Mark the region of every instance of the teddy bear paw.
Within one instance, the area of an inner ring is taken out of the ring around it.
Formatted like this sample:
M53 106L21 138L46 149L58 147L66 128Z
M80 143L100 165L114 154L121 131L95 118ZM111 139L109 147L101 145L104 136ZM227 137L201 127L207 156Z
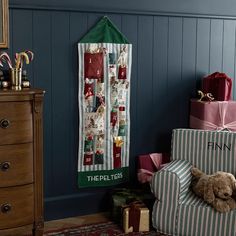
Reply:
M226 201L229 206L230 209L233 210L231 209L236 209L236 201L233 199L231 198Z
M230 207L227 202L228 201L224 201L220 199L215 199L215 200L212 204L214 208L218 211L222 213L225 213L230 211Z

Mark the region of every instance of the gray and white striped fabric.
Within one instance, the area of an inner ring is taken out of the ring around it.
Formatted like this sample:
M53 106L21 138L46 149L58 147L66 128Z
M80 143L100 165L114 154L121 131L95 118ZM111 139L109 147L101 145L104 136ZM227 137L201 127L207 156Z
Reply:
M220 170L222 171L229 172L236 175L236 132L218 131L211 131L188 129L174 129L172 136L172 150L171 159L176 160L178 159L183 160L187 160L193 165L197 167L206 173L210 174Z
M110 83L108 75L109 72L108 67L108 57L104 63L104 82L106 103L105 126L105 141L106 139L105 148L105 159L104 164L94 165L83 165L84 147L84 139L82 138L84 133L84 116L85 110L83 102L84 98L84 93L83 95L84 87L84 82L83 84L84 76L84 53L89 49L90 43L78 43L78 54L79 68L78 77L79 81L78 88L79 119L79 135L78 162L78 172L91 171L96 171L109 170L113 169L113 147L112 149L113 141L113 137L110 130L110 112L112 108L110 102ZM126 131L127 133L125 137L123 137L124 145L122 156L122 167L129 167L129 157L130 135L130 95L130 85L127 91L127 97L125 105L126 109ZM107 53L113 53L117 54L121 51L124 46L127 48L128 55L127 60L127 77L130 84L131 69L132 59L132 45L130 44L101 43L96 43L98 48L106 48Z
M190 170L192 166L191 165L188 161L180 160L174 160L162 170L155 173L152 179L151 185L153 193L158 200L161 201L169 199L169 202L174 202L178 203L183 198L185 194L188 190L191 182L191 174Z
M236 174L236 157L234 156L236 145L235 141L236 133L221 131L210 131L186 129L174 129L172 137L172 148L171 163L163 169L155 174L151 183L151 189L157 199L153 207L152 217L153 225L158 231L166 234L182 236L224 236L222 235L232 236L236 236L236 210L233 210L228 213L219 213L190 191L189 187L191 180L191 175L190 171L192 164L209 174L219 170L230 172Z
M177 220L177 235L186 236L192 235L197 236L228 236L236 236L236 211L231 211L228 213L220 213L218 212L208 205L200 198L190 191L186 197L179 206L178 214L176 218Z
M176 218L178 210L178 205L182 200L185 196L187 191L188 191L191 180L191 175L190 171L191 167L190 163L188 161L180 160L174 160L168 165L160 171L155 173L152 180L151 184L151 188L153 192L157 199L154 205L152 214L153 226L160 232L164 232L173 235L175 231L176 223Z

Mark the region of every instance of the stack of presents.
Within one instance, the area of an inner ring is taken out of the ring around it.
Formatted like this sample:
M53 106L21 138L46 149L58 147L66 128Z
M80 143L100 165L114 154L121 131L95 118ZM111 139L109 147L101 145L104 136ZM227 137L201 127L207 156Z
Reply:
M151 191L151 195L146 196L125 190L116 191L113 195L113 217L116 219L122 219L121 222L126 233L136 231L148 231L151 224L159 233L167 235L194 236L198 235L205 236L217 236L221 235L236 236L236 209L221 213L208 204L191 190L191 185L193 177L191 171L193 166L210 175L218 171L228 172L236 176L236 101L232 101L232 79L223 73L216 72L204 78L202 82L202 88L198 91L199 99L190 99L190 107L189 128L177 128L172 131L171 150L170 154L160 153L155 153L138 156L138 162L139 166L138 173L138 180L142 183L148 183ZM153 204L147 207L148 202Z

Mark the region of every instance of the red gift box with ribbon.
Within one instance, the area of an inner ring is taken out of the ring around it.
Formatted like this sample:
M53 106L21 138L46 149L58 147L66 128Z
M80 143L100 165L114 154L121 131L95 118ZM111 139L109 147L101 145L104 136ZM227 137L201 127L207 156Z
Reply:
M190 128L206 130L223 130L236 131L236 101L215 101L209 102L205 101L201 101L194 99L192 99L190 103Z
M161 169L169 162L170 162L170 154L168 153L153 153L149 154L143 155L138 156L138 171L137 175L139 182L144 183L150 182L154 173Z
M125 233L136 232L142 232L149 231L149 210L143 202L139 201L134 201L127 205L122 206L123 216L123 229Z
M203 78L202 85L202 89L204 93L210 93L213 95L214 99L214 100L221 101L227 101L231 100L232 88L232 79L228 77L225 73L216 72Z

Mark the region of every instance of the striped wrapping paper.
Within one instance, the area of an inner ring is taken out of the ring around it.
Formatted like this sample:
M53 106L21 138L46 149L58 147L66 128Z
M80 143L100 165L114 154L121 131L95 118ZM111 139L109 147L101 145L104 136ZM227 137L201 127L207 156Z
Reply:
M219 170L230 172L236 174L236 162L235 151L236 145L235 141L236 133L232 132L218 131L210 131L187 129L174 129L172 137L172 146L171 163L162 170L155 174L151 183L151 187L152 191L156 197L156 201L154 205L152 214L153 226L160 232L172 235L187 236L219 236L223 235L232 236L236 236L236 210L233 210L228 213L219 213L197 196L189 189L191 181L191 175L190 170L192 165L196 166L209 174Z
M187 160L193 165L197 167L206 173L209 174L213 173L217 171L222 171L229 172L236 175L236 132L218 131L211 131L188 129L173 129L172 146L172 151L171 158L174 159Z

